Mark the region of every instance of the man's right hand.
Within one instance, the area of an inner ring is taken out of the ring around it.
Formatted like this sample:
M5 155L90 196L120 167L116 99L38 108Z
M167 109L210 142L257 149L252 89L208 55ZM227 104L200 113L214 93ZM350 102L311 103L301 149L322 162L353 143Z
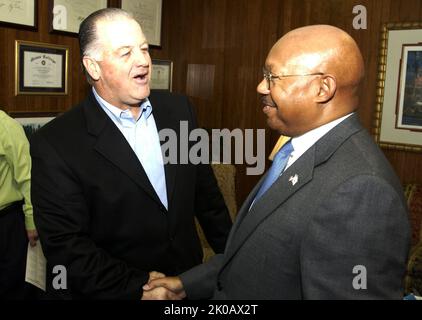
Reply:
M182 280L178 277L165 277L161 278L150 279L148 283L143 286L144 294L155 296L158 294L165 299L174 300L180 300L186 297L186 294L184 290ZM160 295L164 293L164 296Z

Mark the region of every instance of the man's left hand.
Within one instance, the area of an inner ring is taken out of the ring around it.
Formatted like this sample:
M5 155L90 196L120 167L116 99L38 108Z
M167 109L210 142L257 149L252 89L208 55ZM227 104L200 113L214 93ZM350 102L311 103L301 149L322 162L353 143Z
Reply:
M39 237L38 238L38 234L36 230L27 230L27 236L30 243L31 247L35 247L36 245L36 243Z

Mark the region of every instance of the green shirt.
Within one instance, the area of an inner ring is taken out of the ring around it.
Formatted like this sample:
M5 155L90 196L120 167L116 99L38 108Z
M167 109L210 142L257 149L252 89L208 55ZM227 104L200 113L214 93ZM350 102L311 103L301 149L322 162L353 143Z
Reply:
M4 112L0 110L0 211L15 202L24 199L23 209L25 216L25 224L27 230L35 230L33 218L33 210L30 198L30 183L31 161L29 150L29 143L22 127L17 121L10 117Z

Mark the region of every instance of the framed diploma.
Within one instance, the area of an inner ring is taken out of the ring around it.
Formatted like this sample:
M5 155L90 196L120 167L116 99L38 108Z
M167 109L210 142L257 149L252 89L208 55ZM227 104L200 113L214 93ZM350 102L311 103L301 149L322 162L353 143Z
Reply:
M16 40L15 45L15 95L21 95L25 94L32 95L66 95L68 84L68 61L69 51L68 47L62 46Z
M152 59L152 72L150 86L151 89L165 90L172 91L172 81L173 65L172 61L164 60Z
M121 8L133 14L135 18L140 24L145 35L148 41L151 46L161 46L161 28L162 6L162 0L140 0L136 1L132 0L121 0Z
M8 26L27 29L35 30L37 27L37 0L0 0L0 25Z
M108 0L49 0L50 18L51 23L50 28L51 32L56 33L64 33L72 35L78 35L80 23L93 12L108 7Z

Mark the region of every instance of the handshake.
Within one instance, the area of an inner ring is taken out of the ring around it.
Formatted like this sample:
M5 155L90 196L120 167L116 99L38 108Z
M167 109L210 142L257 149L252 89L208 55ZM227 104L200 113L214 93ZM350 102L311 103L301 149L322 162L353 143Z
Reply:
M149 273L149 278L148 283L143 286L143 291L142 300L180 300L186 297L186 294L184 290L182 280L178 277L167 277L162 273L154 271Z

